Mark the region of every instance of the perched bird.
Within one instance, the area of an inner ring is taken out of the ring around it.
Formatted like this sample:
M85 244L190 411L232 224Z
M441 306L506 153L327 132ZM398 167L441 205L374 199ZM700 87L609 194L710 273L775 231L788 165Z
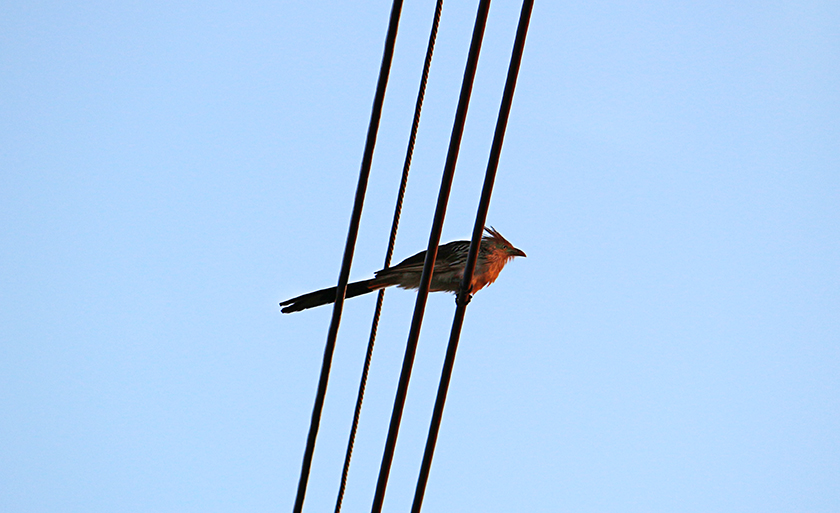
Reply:
M494 282L507 262L517 256L526 257L525 253L515 247L494 229L485 227L487 234L482 238L476 265L470 288L471 294ZM346 299L395 285L405 289L418 289L427 251L421 251L396 265L376 272L374 278L347 284ZM471 241L462 240L452 242L439 246L432 277L430 292L440 291L457 292L462 280ZM336 287L331 287L299 296L280 303L282 313L290 313L334 302L336 297Z

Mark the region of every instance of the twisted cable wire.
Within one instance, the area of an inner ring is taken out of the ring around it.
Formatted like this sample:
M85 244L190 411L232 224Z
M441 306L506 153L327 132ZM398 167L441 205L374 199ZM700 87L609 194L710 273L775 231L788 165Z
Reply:
M336 291L336 298L326 343L318 387L305 448L293 513L302 513L303 506L327 387L331 365L355 246L372 160L393 55L403 0L393 0L381 66L365 146L347 239Z
M516 84L533 6L533 0L524 0L522 7L507 77L489 158L483 187L464 273L457 299L457 304L433 413L411 511L413 513L420 513L442 417L466 309L470 299L470 285L477 262L482 234L487 215Z
M396 394L372 506L371 513L381 513L400 424L415 356L436 258L462 137L489 9L490 0L481 0L478 9L451 135L442 177L422 273Z
M385 260L383 268L388 268L392 259L411 162L421 115L422 107L441 15L443 0L437 0L431 31L428 43L416 105L405 158ZM384 297L385 289L381 289L378 294L357 397L340 483L335 509L335 513L340 513L344 496L349 469L364 396Z

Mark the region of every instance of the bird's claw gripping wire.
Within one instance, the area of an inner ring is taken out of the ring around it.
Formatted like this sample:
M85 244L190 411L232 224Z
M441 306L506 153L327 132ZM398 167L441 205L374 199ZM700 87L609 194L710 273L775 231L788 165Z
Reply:
M456 305L460 305L463 304L464 306L468 305L471 301L473 297L473 294L469 293L465 294L460 293L456 295L455 300Z

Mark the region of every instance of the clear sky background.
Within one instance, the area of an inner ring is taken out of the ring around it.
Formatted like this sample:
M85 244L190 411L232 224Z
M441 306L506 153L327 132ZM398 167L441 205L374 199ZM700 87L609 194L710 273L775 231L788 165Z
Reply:
M840 5L836 1L570 2L537 1L488 221L529 256L510 263L495 284L476 295L467 316L424 508L427 512L837 512L840 506ZM331 312L328 307L290 315L279 314L278 301L337 281L391 2L46 2L6 0L0 10L0 510L7 512L170 512L291 511ZM406 3L351 277L361 279L381 268L434 1ZM477 2L445 4L395 258L404 258L426 247ZM472 227L520 5L500 0L493 4L442 241L467 238ZM343 510L369 511L415 296L396 289L388 291ZM373 295L346 302L305 511L332 511L374 302ZM384 510L409 510L454 307L453 295L430 296Z

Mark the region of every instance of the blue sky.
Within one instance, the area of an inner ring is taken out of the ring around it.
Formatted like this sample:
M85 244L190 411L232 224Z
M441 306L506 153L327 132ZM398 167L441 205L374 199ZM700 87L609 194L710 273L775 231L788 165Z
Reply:
M488 221L529 256L509 264L495 284L479 293L469 308L423 511L669 512L678 511L834 512L840 508L840 101L840 9L835 2L536 2ZM390 2L5 2L0 17L0 277L0 509L11 512L84 511L289 511L292 507L331 309L280 315L278 301L336 283L390 9ZM434 2L406 2L351 276L362 280L381 267ZM395 257L398 261L426 246L477 2L445 4ZM520 5L499 0L493 3L442 240L470 236ZM344 509L364 512L370 505L414 302L412 292L394 290L386 298ZM332 510L374 301L370 296L346 302L305 511ZM451 294L430 296L384 510L405 511L410 505L454 307Z

